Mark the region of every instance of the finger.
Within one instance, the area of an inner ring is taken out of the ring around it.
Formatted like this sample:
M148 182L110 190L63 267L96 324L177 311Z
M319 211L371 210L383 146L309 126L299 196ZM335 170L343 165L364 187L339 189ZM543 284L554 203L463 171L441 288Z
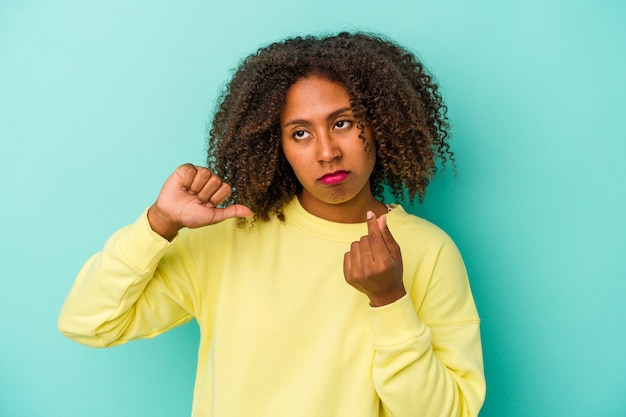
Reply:
M349 274L345 276L348 279L354 279L361 274L362 270L362 266L361 259L362 255L361 250L361 242L352 242L350 247L350 251L344 256L344 263L346 262L345 258L348 257L347 261L350 267Z
M346 252L344 255L343 265L343 269L345 280L349 281L351 277L351 256L350 252Z
M192 183L197 171L195 166L189 163L180 166L175 170L175 174L177 174L180 180L181 186L184 190L188 190Z
M387 224L386 215L382 215L378 220L378 225L382 235L383 241L388 251L394 259L398 260L401 256L399 244L395 240Z
M212 195L208 202L217 207L220 204L230 196L232 190L230 185L226 183L220 181L220 185L216 191Z
M390 243L388 239L391 238L392 241L394 239L393 238L387 227L387 223L386 214L382 214L377 220L377 226L380 232L382 240L388 252L390 252L389 250L389 246L388 244Z
M230 186L222 182L221 178L216 175L212 174L206 182L203 187L196 195L199 201L205 204L209 203L214 206L216 206L227 197L230 193ZM227 189L220 192L221 197L218 196L219 200L215 201L215 196L224 186Z
M367 238L374 260L378 257L390 254L385 243L377 220L373 212L369 211L367 215L368 217L367 223L368 225L368 234Z
M212 173L208 169L204 168L197 168L195 175L189 187L188 186L188 191L193 194L198 194L205 186L209 180L212 176Z

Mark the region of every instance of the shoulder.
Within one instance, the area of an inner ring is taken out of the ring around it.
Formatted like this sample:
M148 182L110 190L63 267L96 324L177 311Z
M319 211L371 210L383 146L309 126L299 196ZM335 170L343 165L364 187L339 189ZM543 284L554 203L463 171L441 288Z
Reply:
M185 246L195 251L208 249L215 250L230 245L234 245L243 240L255 240L266 238L268 234L278 233L276 225L281 222L277 218L272 218L268 221L255 220L251 220L244 224L239 226L237 218L230 218L219 223L195 229L184 229L180 231L175 243Z
M426 244L435 246L454 245L454 243L448 234L438 226L431 222L419 216L406 212L401 205L395 205L387 216L390 231L399 242L405 240L414 244Z
M232 237L237 231L236 219L228 219L219 223L198 228L190 229L187 228L180 230L176 238L173 242L172 246L179 251L190 253L206 252L214 253L234 238Z

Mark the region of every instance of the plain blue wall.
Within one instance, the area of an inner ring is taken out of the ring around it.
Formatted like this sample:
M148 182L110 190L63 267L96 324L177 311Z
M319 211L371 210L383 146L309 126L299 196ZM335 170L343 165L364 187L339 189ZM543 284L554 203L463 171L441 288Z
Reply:
M626 356L626 184L624 122L626 115L626 8L621 1L365 1L361 0L301 2L281 0L251 1L36 1L0 0L0 417L189 416L198 332L194 323L157 338L107 350L88 349L63 338L56 330L57 313L79 267L116 229L134 220L154 199L164 179L181 162L203 163L205 125L219 90L238 61L261 45L288 35L357 28L385 33L418 53L438 78L449 105L459 177L445 173L433 184L424 204L411 209L447 229L464 253L481 316L489 394L481 417L551 416L625 416Z

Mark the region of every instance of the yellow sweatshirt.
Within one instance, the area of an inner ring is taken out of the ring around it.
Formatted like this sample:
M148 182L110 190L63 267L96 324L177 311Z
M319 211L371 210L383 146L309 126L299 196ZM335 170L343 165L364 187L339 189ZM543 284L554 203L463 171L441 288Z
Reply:
M234 219L199 229L181 231L171 244L151 230L145 213L136 222L112 235L102 252L92 257L83 267L60 313L59 328L67 337L90 346L105 347L140 338L152 337L196 318L201 332L192 416L197 417L282 417L477 416L484 400L485 388L478 318L462 259L454 243L442 230L396 206L387 216L388 226L402 250L406 296L387 306L370 308L367 297L347 284L343 276L343 256L353 242L368 232L366 224L337 224L310 215L295 199L284 208L286 221L255 222L253 228L237 229Z

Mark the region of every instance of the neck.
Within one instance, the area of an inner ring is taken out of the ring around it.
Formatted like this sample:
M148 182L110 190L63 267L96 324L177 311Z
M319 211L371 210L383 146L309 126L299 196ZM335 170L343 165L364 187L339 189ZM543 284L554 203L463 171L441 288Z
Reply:
M388 212L387 206L375 198L370 194L368 198L354 199L344 202L332 204L328 203L320 204L320 201L310 201L310 196L305 193L298 195L300 203L304 209L314 216L330 221L338 223L359 223L366 222L367 218L367 212L372 211L378 217Z

